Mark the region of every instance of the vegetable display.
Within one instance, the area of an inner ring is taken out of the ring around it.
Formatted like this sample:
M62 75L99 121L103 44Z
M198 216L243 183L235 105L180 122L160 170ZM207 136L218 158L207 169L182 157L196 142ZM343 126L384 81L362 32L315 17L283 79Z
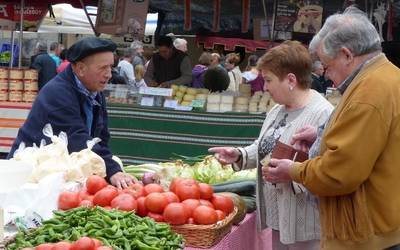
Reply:
M181 236L171 232L169 224L158 223L148 218L142 218L130 212L115 210L109 211L100 207L89 208L81 207L62 212L54 212L54 216L51 220L44 221L42 226L32 231L27 231L19 232L16 236L15 241L7 246L7 250L14 250L36 246L47 243L54 243L62 241L72 242L80 240L84 236L97 239L105 246L110 247L115 250L125 250L136 249L149 250L166 249L183 249L183 240Z

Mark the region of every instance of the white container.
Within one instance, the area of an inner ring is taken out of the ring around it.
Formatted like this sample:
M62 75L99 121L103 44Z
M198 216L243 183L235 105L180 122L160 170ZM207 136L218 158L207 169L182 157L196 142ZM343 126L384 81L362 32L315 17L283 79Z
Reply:
M19 162L10 160L0 160L0 193L8 192L19 188L28 182L29 177L31 174L33 167L28 163Z

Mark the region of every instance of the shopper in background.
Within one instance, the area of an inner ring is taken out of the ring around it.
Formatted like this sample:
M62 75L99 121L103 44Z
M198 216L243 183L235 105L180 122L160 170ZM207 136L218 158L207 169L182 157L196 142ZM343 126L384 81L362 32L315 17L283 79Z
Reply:
M135 88L139 89L139 88L143 87L147 87L147 86L144 80L145 71L145 67L143 65L139 64L140 65L136 65L135 70Z
M189 86L192 81L192 70L191 63L190 59L187 54L173 47L172 38L168 36L160 36L157 42L158 49L159 51L153 55L150 61L145 74L145 81L148 86L153 87L170 87L172 84Z
M133 53L132 49L128 48L127 47L124 51L123 57L122 60L120 60L117 67L118 67L119 71L119 75L122 76L129 85L134 86L135 81L135 77L133 65L131 64L133 57Z
M343 96L330 120L325 126L324 131L311 127L303 128L294 135L292 143L306 149L313 145L309 152L316 157L303 163L272 159L269 163L271 167L265 167L264 175L270 183L286 183L294 181L305 186L310 192L318 196L321 214L322 242L322 250L363 250L400 249L400 171L400 69L391 63L382 52L380 35L365 13L354 7L348 7L343 14L336 14L328 17L322 28L314 37L309 46L310 51L318 56L325 68L327 77L331 79Z
M67 49L63 49L60 54L60 58L62 61L59 67L57 67L57 73L59 73L63 71L70 63L67 59L66 57L67 55L68 50Z
M114 61L113 52L116 48L116 43L95 37L87 37L77 42L68 49L67 58L71 63L68 67L49 82L39 93L33 104L28 117L19 131L8 157L12 157L19 144L23 142L28 146L39 145L43 138L48 144L51 139L43 135L42 130L46 124L51 124L54 133L58 134L62 131L68 135L68 149L70 153L77 152L87 148L87 141L97 137L102 140L91 149L105 161L107 180L118 188L125 188L133 183L133 177L123 172L120 165L112 159L112 154L108 146L110 136L108 128L108 118L105 97L102 93L111 77L111 69ZM49 57L52 63L55 62Z
M257 66L258 56L254 55L250 55L248 59L248 63L246 69L248 71L246 71L242 74L243 78L243 83L246 84L250 84L251 86L251 92L252 96L255 92L259 91L263 91L264 85L264 80L262 76L260 71L257 68Z
M324 72L324 68L322 64L319 60L317 60L313 62L312 71L311 78L312 76L312 84L311 88L322 94L325 94L326 92L325 83Z
M192 84L191 86L195 88L204 88L204 74L207 69L210 65L212 60L212 57L210 53L208 52L203 52L199 58L198 62L200 63L196 65L195 65L192 71Z
M58 42L54 42L50 44L50 50L49 54L51 58L55 61L56 65L56 67L59 67L62 61L59 56L60 56L60 51L61 53L60 47L61 47L59 43Z
M30 68L34 69L38 71L38 84L39 90L49 81L54 77L57 75L56 67L56 63L55 62L50 56L47 52L47 44L41 41L36 44L35 50L37 54L33 56L32 55Z
M136 66L137 65L145 65L145 59L143 55L144 50L143 47L143 43L140 41L136 40L132 42L130 47L133 51L133 56L132 63L134 70Z
M211 92L221 92L227 90L230 81L229 76L227 72L224 68L216 66L213 67L210 67L205 71L203 79L204 87L210 91Z
M234 53L230 53L226 56L225 61L225 67L228 72L228 73L230 80L228 90L235 92L239 92L239 86L242 82L242 74L240 69L238 65L240 61L240 57L238 54Z
M225 69L224 64L223 66L224 62L223 57L218 53L211 53L212 58L210 66L212 67L217 66L221 67Z
M276 186L263 180L262 171L263 162L269 160L275 147L278 142L289 144L293 134L300 128L306 125L318 126L325 123L333 109L332 105L316 91L310 89L311 57L307 50L299 41L287 41L268 51L258 62L258 66L265 80L264 90L269 92L273 100L277 103L267 115L258 138L252 145L243 148L225 147L210 148L209 152L215 153L215 157L223 164L232 164L236 171L244 169L257 168L257 211L258 229L272 228L272 249L277 250L316 250L320 247L319 243L320 233L318 207L308 196L308 191L302 186L295 183L286 183Z
M181 38L176 38L173 42L174 47L178 50L183 51L181 52L187 53L188 50L187 45L187 41L185 39Z

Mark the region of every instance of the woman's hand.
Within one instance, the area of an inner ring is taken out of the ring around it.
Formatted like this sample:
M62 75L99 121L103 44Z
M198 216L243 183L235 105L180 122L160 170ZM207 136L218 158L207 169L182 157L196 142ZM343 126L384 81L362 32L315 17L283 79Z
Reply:
M222 164L229 164L237 162L240 158L241 154L239 150L237 148L231 147L214 147L208 149L208 152L213 153L214 153L215 158Z
M264 166L262 167L262 171L263 179L266 181L273 183L286 183L292 181L292 179L289 173L293 163L295 163L293 161L286 159L279 160L277 159L271 159L271 160L268 165L269 166Z
M290 144L293 145L296 150L299 150L307 153L316 139L317 137L317 128L313 126L309 125L307 125L297 131L296 132L292 137Z

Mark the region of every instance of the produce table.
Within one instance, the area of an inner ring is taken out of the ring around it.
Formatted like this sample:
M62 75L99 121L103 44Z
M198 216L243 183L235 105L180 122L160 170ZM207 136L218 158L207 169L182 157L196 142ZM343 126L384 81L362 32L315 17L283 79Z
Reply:
M257 138L266 115L264 114L232 113L216 113L177 111L169 109L149 107L142 107L119 104L108 104L109 124L112 139L110 145L112 152L123 160L125 164L135 164L149 162L162 162L169 161L173 153L190 156L207 154L207 148L214 146L245 146L250 144Z
M207 154L207 148L214 146L245 146L251 144L258 135L266 114L230 113L215 113L178 111L161 108L144 107L120 104L108 104L109 124L111 136L110 146L113 153L121 158L125 164L135 164L149 162L162 162L169 161L173 153L190 156ZM12 144L17 134L19 127L21 127L29 113L31 107L31 103L0 102L0 152L9 152Z
M239 226L233 226L231 232L224 237L218 244L208 249L213 250L272 250L272 242L271 240L272 234L270 229L266 229L261 233L257 233L256 226L256 213L255 212L246 215L245 219L241 222ZM185 250L200 250L200 248L185 247Z
M31 104L29 103L0 102L0 152L8 153L10 150L14 140L15 140L18 130L22 125L27 117L31 108Z

